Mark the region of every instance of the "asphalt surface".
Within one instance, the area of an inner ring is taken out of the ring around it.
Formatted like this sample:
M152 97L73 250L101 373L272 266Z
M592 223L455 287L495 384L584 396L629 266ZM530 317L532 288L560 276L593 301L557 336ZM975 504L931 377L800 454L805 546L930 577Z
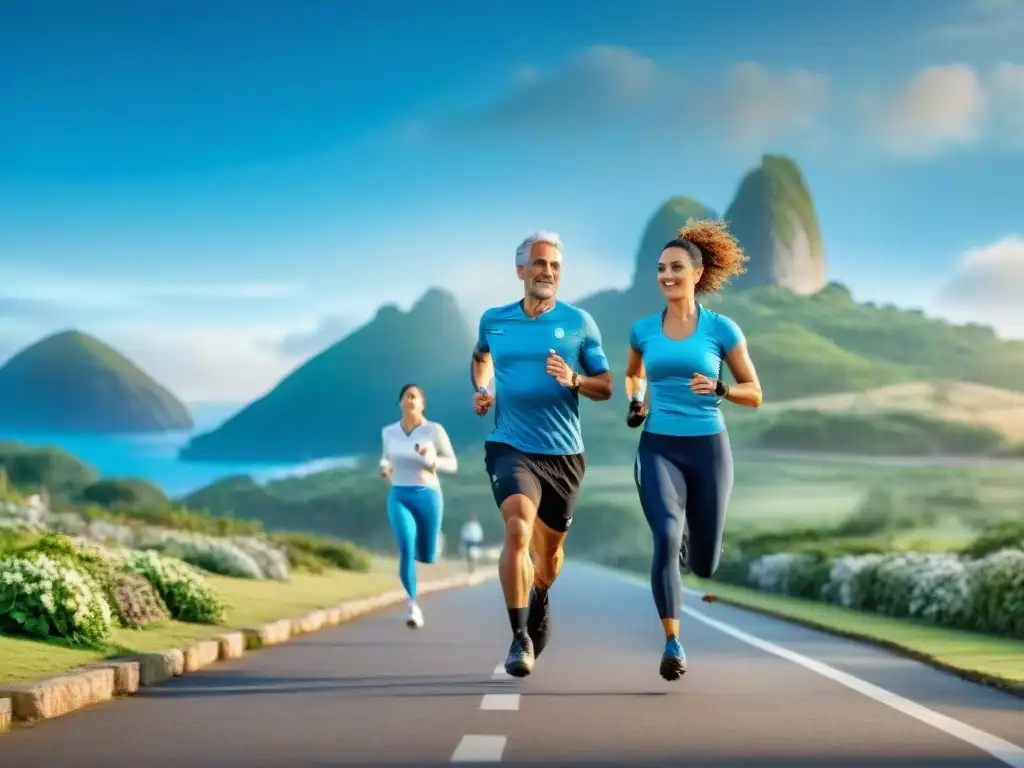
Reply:
M278 767L391 764L448 765L455 757L524 765L864 766L1024 766L1024 702L884 652L729 607L686 598L689 607L714 626L687 614L682 626L691 671L679 682L667 683L656 674L663 639L649 590L641 580L629 580L589 566L568 564L552 592L553 639L528 678L518 681L496 672L505 658L510 634L497 582L423 598L426 626L418 632L405 628L401 609L390 610L144 690L133 696L0 737L0 766Z

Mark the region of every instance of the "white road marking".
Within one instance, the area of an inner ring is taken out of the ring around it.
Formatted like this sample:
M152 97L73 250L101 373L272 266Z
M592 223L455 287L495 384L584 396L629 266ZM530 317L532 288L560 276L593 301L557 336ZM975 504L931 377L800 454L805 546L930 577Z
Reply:
M508 737L496 735L465 735L462 739L451 757L451 762L500 762Z
M520 694L487 694L483 696L480 707L480 710L518 711L520 707Z
M1013 768L1024 768L1024 748L919 704L906 698L816 660L745 632L729 624L708 617L684 604L682 608L683 613L704 624L751 646L784 659L807 669L971 745L985 752L997 760ZM608 571L628 583L647 585L645 581L614 571ZM684 593L700 597L704 593L685 588Z

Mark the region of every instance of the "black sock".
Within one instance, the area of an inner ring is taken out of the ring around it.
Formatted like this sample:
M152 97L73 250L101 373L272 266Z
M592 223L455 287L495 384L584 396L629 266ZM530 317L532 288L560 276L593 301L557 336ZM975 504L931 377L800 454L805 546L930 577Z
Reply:
M528 607L521 608L507 608L511 627L514 633L525 631L528 617Z

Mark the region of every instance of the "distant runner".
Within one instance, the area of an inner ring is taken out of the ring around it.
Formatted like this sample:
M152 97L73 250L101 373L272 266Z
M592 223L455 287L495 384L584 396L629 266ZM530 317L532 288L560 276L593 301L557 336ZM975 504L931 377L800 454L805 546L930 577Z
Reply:
M762 391L741 330L733 321L698 304L695 295L715 293L729 278L744 271L745 254L722 222L701 221L688 224L662 250L657 263L657 278L668 305L666 309L636 322L631 328L626 376L626 394L630 401L627 425L637 427L647 419L636 453L634 476L639 498L655 541L651 575L653 597L667 637L659 672L667 680L676 680L686 672L686 657L679 638L679 616L682 599L681 561L698 577L710 578L718 567L727 506L733 483L733 465L727 430L719 406L723 399L745 407L760 407ZM738 384L731 387L720 377L724 361Z
M482 527L475 514L471 514L469 518L462 528L460 534L460 544L467 563L468 571L472 574L475 569L475 563L479 559L484 536Z
M387 503L388 515L400 552L399 574L403 586L409 596L406 626L419 629L424 623L422 611L416 602L417 582L415 561L432 564L436 560L443 513L443 501L437 471L452 473L457 472L457 460L447 433L440 424L427 421L424 415L425 398L421 389L412 383L402 387L399 398L402 414L401 420L382 428L382 457L380 461L380 475L392 483Z
M518 678L528 675L547 641L550 628L548 593L562 566L564 543L585 471L584 448L580 429L579 394L598 401L611 398L613 383L597 326L587 312L555 299L562 272L562 243L555 233L538 232L525 239L515 251L516 273L525 285L523 300L487 310L481 318L472 365L475 413L482 415L495 406L494 428L485 443L485 466L506 528L499 565L499 572L513 637L505 664L507 673ZM493 394L486 388L494 377L496 386Z

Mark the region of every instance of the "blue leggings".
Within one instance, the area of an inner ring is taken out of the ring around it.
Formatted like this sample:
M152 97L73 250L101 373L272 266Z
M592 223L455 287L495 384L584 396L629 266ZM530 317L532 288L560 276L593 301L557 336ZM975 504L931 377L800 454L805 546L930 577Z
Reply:
M713 435L676 437L645 432L640 437L634 468L634 477L642 507L652 533L654 547L651 575L652 593L661 619L678 619L682 600L682 581L678 565L685 521L689 531L688 566L699 578L710 578L718 567L727 507L733 484L733 465L729 440L726 431Z
M415 562L433 563L437 556L437 547L443 515L443 499L439 489L423 486L393 486L389 494L387 503L388 517L398 545L400 560L399 573L402 584L409 596L414 599L417 593L417 584Z

